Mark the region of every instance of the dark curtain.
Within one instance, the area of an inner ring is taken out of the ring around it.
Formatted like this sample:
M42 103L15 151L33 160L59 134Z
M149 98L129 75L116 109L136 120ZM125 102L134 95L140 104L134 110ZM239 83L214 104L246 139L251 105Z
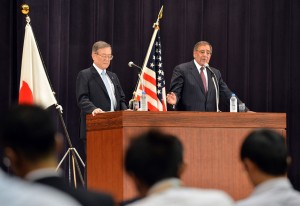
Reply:
M298 62L300 55L300 0L174 0L170 1L148 0L90 0L86 1L78 0L32 0L16 1L2 0L3 9L0 15L5 29L1 31L2 46L0 47L2 56L1 64L1 91L2 97L0 107L1 113L17 100L25 22L24 16L20 12L19 6L24 2L30 5L30 16L34 32L58 101L64 108L63 116L73 143L83 157L83 145L79 139L79 110L76 104L75 93L75 84L77 73L91 65L91 48L93 43L98 40L103 40L112 44L114 57L110 70L117 73L129 102L137 79L137 71L127 67L129 60L142 65L153 31L152 25L156 20L161 4L164 4L164 11L161 23L161 32L163 65L167 85L169 85L173 69L177 64L192 60L192 50L195 43L200 40L207 40L213 45L213 54L210 65L219 69L228 85L246 104L251 110L259 112L287 112L287 141L293 161L289 174L290 178L296 189L300 190L300 123L300 96L298 90L300 86Z

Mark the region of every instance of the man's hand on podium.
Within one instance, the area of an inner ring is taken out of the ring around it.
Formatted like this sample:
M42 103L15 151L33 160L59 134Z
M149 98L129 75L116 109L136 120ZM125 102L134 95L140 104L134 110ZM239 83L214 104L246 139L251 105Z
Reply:
M104 111L99 108L96 108L92 113L93 116L95 116L95 115L100 113L104 113Z

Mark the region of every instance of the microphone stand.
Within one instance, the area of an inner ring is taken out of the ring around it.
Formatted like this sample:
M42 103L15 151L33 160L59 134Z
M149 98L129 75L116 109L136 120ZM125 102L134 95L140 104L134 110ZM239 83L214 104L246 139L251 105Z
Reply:
M136 83L132 98L129 102L129 108L134 109L132 110L137 110L136 107L137 105L138 107L138 103L136 99L136 91L139 84L141 78L141 74L142 70L141 69L138 75L138 79Z
M215 78L216 77L212 77L212 78L216 92L216 104L217 112L221 112L219 109L219 90L217 86L218 83L216 83Z
M208 69L211 73L213 75L212 77L212 81L213 81L216 93L216 104L217 112L221 112L219 109L219 87L216 75L215 74L209 66L210 65L206 64L205 67L208 68Z

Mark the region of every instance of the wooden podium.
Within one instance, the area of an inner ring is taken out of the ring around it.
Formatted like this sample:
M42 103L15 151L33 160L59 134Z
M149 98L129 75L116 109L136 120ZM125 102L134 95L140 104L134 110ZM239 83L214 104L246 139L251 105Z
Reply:
M286 136L286 113L236 113L222 112L218 113L214 112L149 112L121 111L119 112L109 112L95 116L87 115L87 184L88 188L108 192L112 194L117 201L134 197L136 194L134 186L130 179L126 174L123 166L124 152L131 137L141 133L151 128L156 128L174 135L178 136L183 143L184 147L184 157L187 167L182 179L186 186L205 188L214 188L223 190L230 194L235 200L245 198L252 191L252 187L244 170L239 158L240 145L245 137L251 130L261 128L270 128L276 130Z

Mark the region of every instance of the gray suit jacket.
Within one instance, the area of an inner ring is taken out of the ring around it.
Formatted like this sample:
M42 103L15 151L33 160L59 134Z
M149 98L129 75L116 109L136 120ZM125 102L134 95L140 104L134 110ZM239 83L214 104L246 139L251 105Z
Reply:
M80 138L85 139L86 137L86 114L91 114L95 108L99 108L105 111L110 111L111 105L110 99L104 83L101 78L95 67L91 65L91 67L83 70L78 73L76 84L76 96L78 105L81 110L80 134ZM122 88L118 78L116 74L107 70L107 74L111 80L114 86L115 90L115 95L117 103L116 110L126 110L127 106L125 102L125 95Z
M216 93L213 81L212 80L212 73L207 69L208 88L208 92L205 94L203 83L194 61L190 61L176 66L173 72L170 88L170 92L174 92L176 94L177 98L176 110L185 111L216 111ZM210 67L215 74L218 82L220 94L220 102L222 102L228 106L230 102L230 98L232 93L223 80L220 71L214 68ZM238 103L242 102L238 98Z

